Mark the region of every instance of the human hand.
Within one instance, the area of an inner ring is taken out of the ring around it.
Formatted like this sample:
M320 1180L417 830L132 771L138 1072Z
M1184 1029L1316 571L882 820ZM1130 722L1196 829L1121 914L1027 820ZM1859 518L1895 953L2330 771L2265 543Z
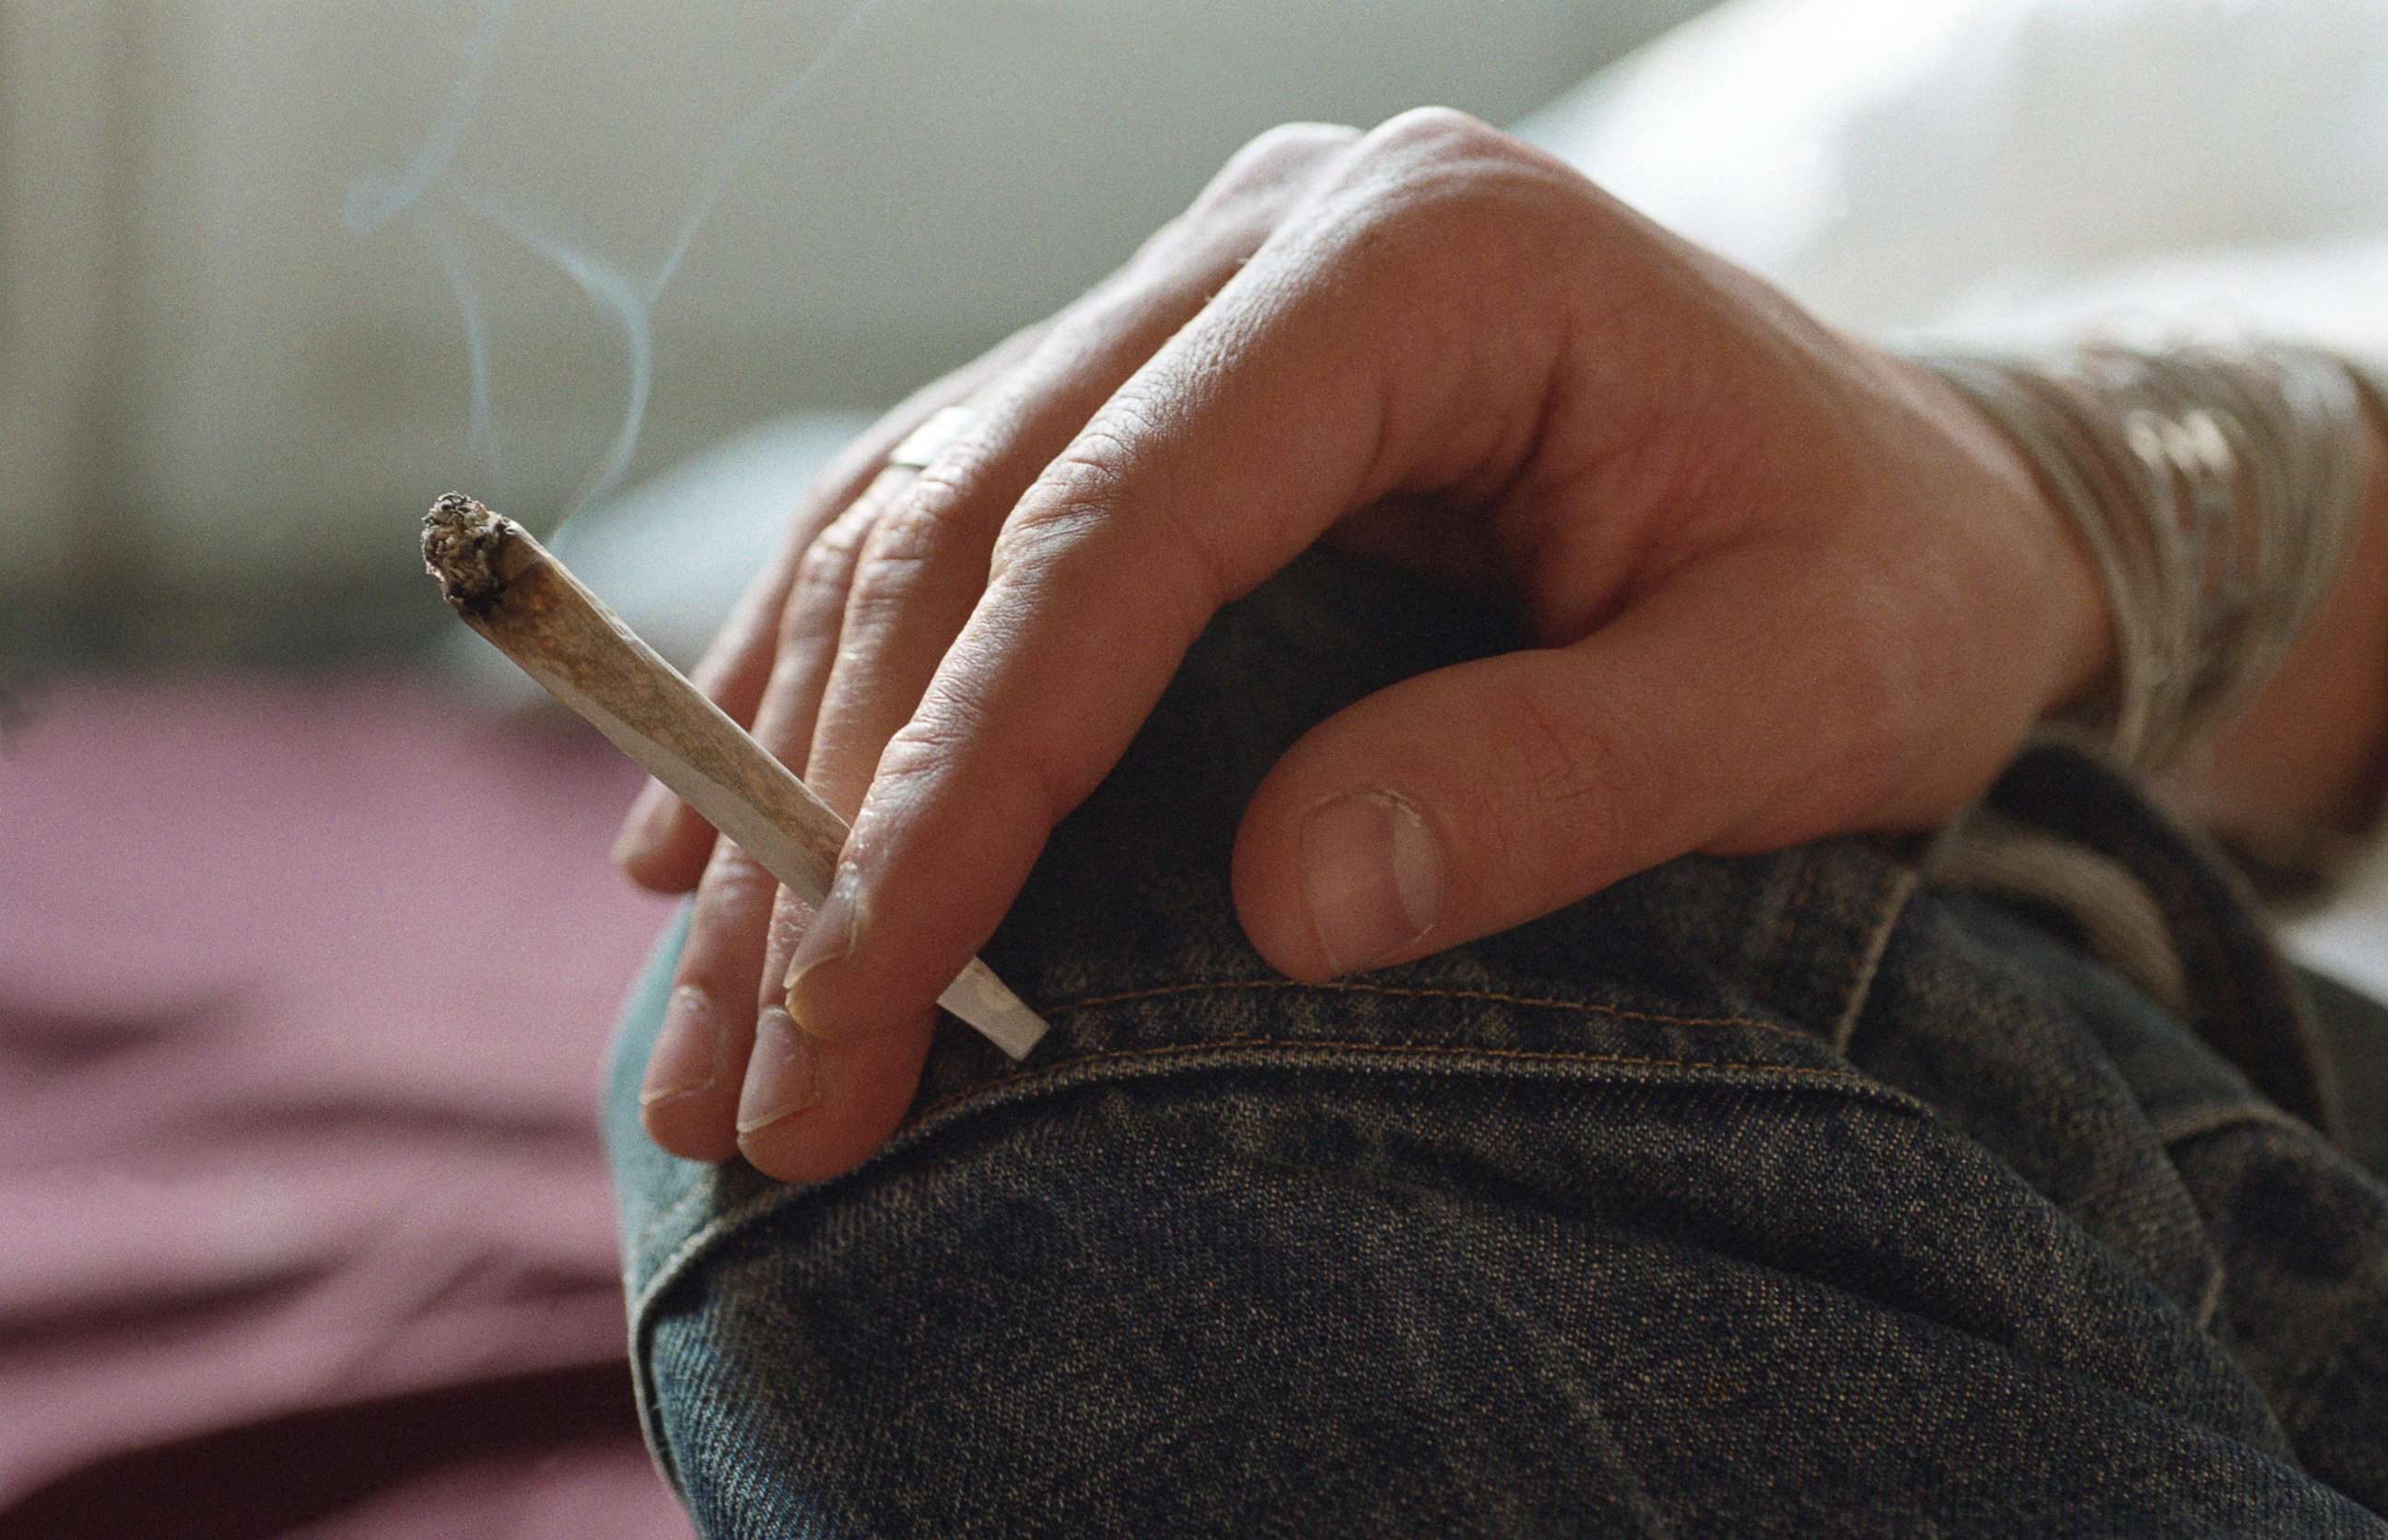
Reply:
M1408 679L1314 727L1273 769L1244 814L1231 872L1240 923L1272 966L1307 981L1400 962L1520 923L1681 853L1763 851L1841 831L1928 824L1986 787L2036 719L2083 692L2106 665L2105 613L2087 557L2010 446L1930 373L1831 331L1747 274L1648 223L1562 164L1462 115L1429 108L1367 133L1303 125L1263 135L1122 271L1059 316L917 397L856 447L799 511L788 545L727 627L698 680L855 823L830 900L817 918L656 787L634 808L616 857L645 885L698 894L671 1008L650 1062L644 1121L667 1150L813 1180L850 1168L885 1140L915 1092L939 992L996 928L1053 827L1114 764L1209 617L1324 536L1514 596L1539 646ZM881 464L909 426L951 401L974 410L970 430L918 473Z

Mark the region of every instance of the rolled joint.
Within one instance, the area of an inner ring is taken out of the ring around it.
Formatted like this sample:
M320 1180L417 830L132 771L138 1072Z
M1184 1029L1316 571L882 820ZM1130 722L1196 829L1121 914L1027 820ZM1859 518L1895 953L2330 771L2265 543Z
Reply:
M468 613L485 609L504 587L498 562L512 525L476 499L454 491L440 498L424 517L422 545L426 572L439 583L443 596L451 607Z

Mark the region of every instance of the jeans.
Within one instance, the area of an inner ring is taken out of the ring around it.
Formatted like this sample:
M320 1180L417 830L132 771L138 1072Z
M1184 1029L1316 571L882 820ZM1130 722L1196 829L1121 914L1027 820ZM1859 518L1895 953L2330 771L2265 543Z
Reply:
M1061 830L984 957L1053 1024L1023 1064L944 1020L908 1118L883 1152L843 1178L799 1186L664 1155L639 1130L636 1089L678 943L668 935L627 1009L607 1105L642 1413L654 1454L705 1535L1846 1534L2388 1534L2388 1193L2328 1135L2337 1088L2306 992L2269 944L2235 879L2095 760L2052 745L2023 755L1988 798L2004 815L2096 848L2136 877L2162 914L2196 1005L2177 1016L2087 953L2059 915L1936 882L1922 839L1840 838L1756 858L1683 858L1519 928L1413 963L1319 987L1274 977L1233 921L1226 856L1243 802L1275 758L1313 721L1399 677L1519 643L1504 616L1406 574L1315 553L1215 621L1122 765Z

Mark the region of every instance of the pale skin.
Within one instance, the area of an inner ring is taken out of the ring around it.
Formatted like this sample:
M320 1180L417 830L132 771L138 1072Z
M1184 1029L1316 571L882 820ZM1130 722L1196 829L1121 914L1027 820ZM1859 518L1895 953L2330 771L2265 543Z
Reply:
M616 857L644 886L696 893L695 915L642 1098L648 1132L673 1153L808 1181L847 1171L883 1143L915 1092L941 990L996 929L1053 827L1113 765L1209 617L1322 537L1432 571L1514 602L1536 646L1404 681L1315 726L1283 757L1250 802L1232 856L1238 918L1263 959L1294 979L1319 981L1430 953L1532 918L1681 853L1759 852L1845 831L1928 826L1977 796L2039 720L2082 698L2111 667L2111 627L2088 557L2011 447L1935 376L1819 322L1750 275L1650 224L1566 166L1460 114L1427 108L1369 132L1300 124L1264 134L1123 269L1074 305L913 398L857 443L799 505L784 546L714 645L698 682L855 824L831 900L818 917L656 786L632 807ZM2348 817L2388 730L2388 456L2370 424L2369 518L2346 575L2301 649L2171 795L2222 826ZM922 472L882 467L895 443L941 405L971 405L972 427Z

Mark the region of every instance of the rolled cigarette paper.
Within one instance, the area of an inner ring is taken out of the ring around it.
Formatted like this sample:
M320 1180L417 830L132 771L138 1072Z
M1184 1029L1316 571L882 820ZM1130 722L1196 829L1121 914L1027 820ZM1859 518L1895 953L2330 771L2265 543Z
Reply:
M425 565L457 614L569 709L586 720L790 889L817 907L823 900L849 830L844 819L615 615L523 527L459 493L439 499L424 520ZM1048 1025L975 957L941 995L938 1003L1018 1060L1036 1043Z

